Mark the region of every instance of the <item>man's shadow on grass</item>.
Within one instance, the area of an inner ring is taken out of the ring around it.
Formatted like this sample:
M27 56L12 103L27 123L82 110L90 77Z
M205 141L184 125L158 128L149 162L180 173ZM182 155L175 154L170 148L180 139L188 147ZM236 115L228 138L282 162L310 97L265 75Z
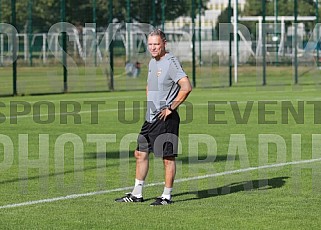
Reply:
M219 155L213 156L215 155L209 155L201 154L198 156L190 156L178 155L178 157L176 159L177 162L181 162L180 161L184 164L191 164L210 163L219 162L234 161L238 161L240 157L236 156L235 159L228 159L228 156L226 155Z
M113 152L107 151L109 152L94 152L86 153L84 157L85 157L85 159L119 159L134 158L134 151L125 152L117 151L111 151Z
M202 199L213 197L222 196L240 192L248 191L263 190L267 190L272 189L279 188L285 185L286 181L289 177L275 177L277 178L266 179L254 180L244 181L236 183L228 184L228 185L216 188L200 190L196 191L179 193L173 194L173 197L176 197L175 202L181 202L193 200ZM185 195L189 195L191 194L195 194L195 197L184 199L176 199L178 198Z

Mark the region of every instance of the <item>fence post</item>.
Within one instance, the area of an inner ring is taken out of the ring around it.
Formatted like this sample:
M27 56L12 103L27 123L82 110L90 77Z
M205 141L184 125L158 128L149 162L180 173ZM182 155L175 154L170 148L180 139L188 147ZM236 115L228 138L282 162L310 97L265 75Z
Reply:
M110 42L109 50L110 62L110 90L114 91L114 46L112 38L112 31L109 31L108 34L109 38L108 38ZM110 26L112 24L113 16L113 0L109 0L108 9L109 7L109 15L108 22Z
M97 33L96 29L97 31L96 20L96 9L97 7L96 0L93 0L92 5L93 3L93 23L95 24L94 37L94 65L96 68L97 64Z
M162 30L164 31L165 18L165 14L166 4L165 0L162 0L161 7L161 20Z
M12 33L12 34L13 58L12 56L13 60L13 95L17 95L17 39L16 35L13 30ZM11 13L12 17L11 19L11 23L14 28L16 28L16 0L11 0Z
M278 15L278 0L274 0L274 10L275 18L274 23L275 23L274 27L275 26L274 30L275 32L274 36L277 36ZM279 62L278 57L278 53L279 49L278 46L279 40L278 38L275 42L276 52L275 50L276 56L276 65L277 67Z
M127 0L126 3L126 41L127 45L126 50L126 61L130 62L131 60L131 30L130 26L131 20L131 9L130 4L131 6L131 0Z
M1 33L0 35L0 66L4 65L3 64L3 47L2 43L3 41ZM2 0L0 0L0 23L2 23ZM0 32L1 30L1 24L0 26Z
M29 0L28 5L28 38L29 44L28 42L29 54L29 65L32 66L33 64L32 56L33 51L32 44L33 35L32 18L33 1L34 0Z
M232 37L230 33L229 35L229 86L231 87L233 83L232 78L232 67L233 69L232 64ZM229 25L231 25L232 12L231 1L232 0L229 0L228 7L228 17Z
M199 39L199 64L201 67L202 63L202 56L201 41L202 40L201 33L201 27L202 29L201 22L201 12L202 6L201 8L202 4L201 6L202 3L201 0L198 0L198 4L199 18L199 37L198 35Z
M265 31L266 13L266 1L264 0L262 2L262 25L262 55L263 73L263 81L262 85L265 86L266 84L266 36Z
M152 12L151 19L152 17L151 22L151 23L153 26L154 28L156 25L156 7L155 0L151 0L152 2Z
M64 23L66 22L66 4L65 0L60 0L61 8L61 22L63 23L62 34L62 44L63 48L62 53L63 73L64 79L64 91L65 93L68 92L68 77L67 62L67 58L66 54L67 50L67 35L65 31L65 27Z
M319 57L320 59L319 52L319 47L320 49L319 42L319 23L318 25L319 21L319 0L316 0L316 26L317 24L316 31L317 36L316 34L317 54L317 67L319 67Z
M297 32L298 14L298 4L297 0L294 0L294 25L295 23L294 32L294 47L295 51L294 58L294 71L295 69L294 78L294 83L297 84L298 84L298 55L297 38Z
M192 0L192 16L191 14L192 20L192 71L193 87L196 87L196 67L195 50L195 0Z
M238 64L239 62L238 57L239 59L238 52L238 17L238 0L234 0L233 16L234 18L234 26L233 30L234 36L234 80L236 84L238 80Z

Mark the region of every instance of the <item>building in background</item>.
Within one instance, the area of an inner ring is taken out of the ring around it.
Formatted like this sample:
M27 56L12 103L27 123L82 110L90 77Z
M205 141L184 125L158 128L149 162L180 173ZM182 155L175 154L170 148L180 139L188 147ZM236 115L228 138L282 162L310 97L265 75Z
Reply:
M201 15L197 14L195 18L195 38L197 45L195 46L196 58L201 65L209 60L218 60L219 57L221 62L228 63L229 59L228 41L218 41L218 37L215 28L216 27L218 18L221 14L228 6L229 0L209 0L206 6L206 9ZM192 18L190 17L182 16L173 21L166 22L165 26L165 30L168 39L167 48L172 52L182 61L192 61ZM240 41L239 56L239 63L245 62L253 52L251 48L252 43L250 42ZM238 0L238 7L239 11L243 11L245 6L246 0ZM195 7L198 8L198 1L195 1L196 5ZM235 0L231 0L232 7Z
M209 0L206 6L207 10L206 9L200 18L198 13L196 16L195 21L195 27L198 28L199 26L199 21L201 21L201 24L202 32L205 38L208 37L212 37L213 35L213 31L216 25L217 21L217 20L220 15L228 6L229 0ZM191 29L191 25L192 21L191 17L182 16L171 22L167 22L166 25L166 30L185 29ZM238 6L239 10L243 11L245 6L246 0L238 0ZM231 0L232 8L235 0ZM197 6L197 0L196 2L196 8Z

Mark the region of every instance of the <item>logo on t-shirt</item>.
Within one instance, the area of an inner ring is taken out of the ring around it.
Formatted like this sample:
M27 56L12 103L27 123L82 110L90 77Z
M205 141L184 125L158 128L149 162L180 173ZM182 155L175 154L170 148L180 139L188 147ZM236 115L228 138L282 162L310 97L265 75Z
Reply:
M159 77L161 75L162 71L160 68L159 68L157 72L157 77Z

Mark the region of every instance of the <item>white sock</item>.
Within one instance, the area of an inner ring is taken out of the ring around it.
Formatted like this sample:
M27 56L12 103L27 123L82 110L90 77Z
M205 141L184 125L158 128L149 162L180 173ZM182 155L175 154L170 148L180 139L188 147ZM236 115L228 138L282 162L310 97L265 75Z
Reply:
M133 188L132 195L138 198L141 198L142 197L142 193L144 182L145 181L141 180L135 179L135 187Z
M164 187L164 192L163 190L162 198L167 198L165 199L171 200L171 196L172 190L174 188L170 188Z

